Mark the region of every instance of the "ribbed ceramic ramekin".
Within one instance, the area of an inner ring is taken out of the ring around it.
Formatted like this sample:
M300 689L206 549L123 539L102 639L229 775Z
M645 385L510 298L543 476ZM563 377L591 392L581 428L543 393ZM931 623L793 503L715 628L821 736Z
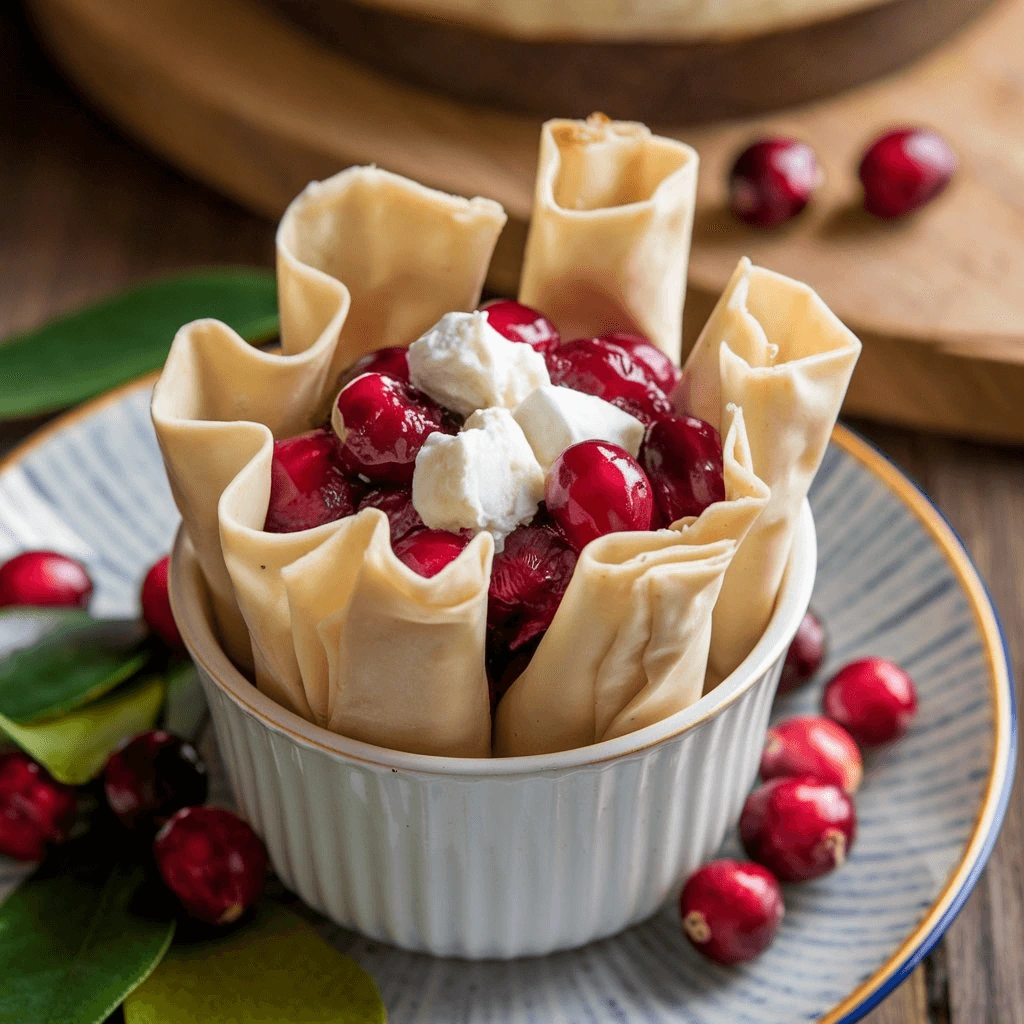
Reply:
M226 658L212 632L204 585L191 546L179 532L172 563L171 596L175 617L202 679L224 761L240 809L264 839L276 872L306 903L343 926L410 950L475 959L543 954L584 944L646 918L678 891L687 874L717 851L754 781L783 658L810 600L816 565L816 541L810 509L805 503L779 604L763 638L735 673L688 710L631 734L574 751L506 759L464 759L408 754L353 741L312 725L261 694Z

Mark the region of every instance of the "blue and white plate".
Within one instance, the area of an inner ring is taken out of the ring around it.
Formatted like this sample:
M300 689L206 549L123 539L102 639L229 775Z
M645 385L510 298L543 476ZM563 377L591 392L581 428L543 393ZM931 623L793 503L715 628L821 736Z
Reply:
M323 933L362 962L378 981L393 1024L793 1024L798 1021L849 1022L857 1020L903 980L938 940L967 898L991 850L1010 795L1015 742L1015 713L1007 657L990 601L963 548L936 510L890 463L850 432L838 427L811 494L820 545L815 607L828 623L833 648L823 676L855 656L880 655L904 664L919 684L921 711L911 733L902 742L868 757L865 782L857 797L860 831L847 864L831 877L786 890L787 913L776 942L762 958L743 969L718 969L695 954L681 936L677 910L670 906L646 924L582 950L530 961L470 964L402 953L324 924ZM138 589L146 568L169 548L178 522L148 414L150 383L140 381L56 421L17 450L0 467L0 560L24 548L53 547L84 560L96 583L95 614L135 615ZM812 686L780 702L778 716L813 711L820 691ZM21 876L11 863L0 861L0 890Z

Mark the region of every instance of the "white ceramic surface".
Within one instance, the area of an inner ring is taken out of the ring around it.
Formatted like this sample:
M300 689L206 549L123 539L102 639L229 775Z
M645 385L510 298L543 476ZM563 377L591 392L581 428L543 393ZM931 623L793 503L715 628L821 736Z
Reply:
M574 751L520 758L464 759L403 754L339 737L292 714L259 693L228 661L213 636L197 561L180 534L172 561L171 599L180 628L200 673L236 801L265 841L276 873L308 904L339 924L406 949L472 959L519 957L576 947L650 917L719 846L738 815L755 776L782 660L810 599L816 562L815 535L809 507L805 505L776 613L759 644L732 676L688 710L627 736Z

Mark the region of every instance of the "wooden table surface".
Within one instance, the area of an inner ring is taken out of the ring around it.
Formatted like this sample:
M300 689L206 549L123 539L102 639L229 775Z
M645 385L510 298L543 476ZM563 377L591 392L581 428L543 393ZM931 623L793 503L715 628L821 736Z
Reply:
M21 15L5 3L0 6L0 337L36 325L50 316L151 276L196 265L234 262L273 265L273 226L165 167L96 118L49 67ZM873 1024L1024 1024L1024 816L1019 795L1011 803L1003 832L992 858L974 893L934 954L891 998L866 1019ZM1024 453L860 423L854 423L921 485L960 533L989 587L1006 629L1017 679L1024 679ZM0 445L7 447L38 424L0 426Z

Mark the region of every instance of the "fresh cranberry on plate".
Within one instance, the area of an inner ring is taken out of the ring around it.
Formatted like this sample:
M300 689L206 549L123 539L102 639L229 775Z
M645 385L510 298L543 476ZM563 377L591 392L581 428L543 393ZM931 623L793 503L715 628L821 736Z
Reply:
M645 531L650 528L653 508L651 485L641 466L622 447L603 441L589 440L570 446L559 456L548 473L545 489L545 499L547 510L571 546L579 553L592 540L605 534L622 531Z
M150 836L176 811L187 806L201 804L207 799L208 783L205 764L192 744L163 730L150 730L134 737L111 756L104 770L104 791L108 805L127 828L151 829Z
M784 915L783 895L778 882L769 870L757 864L721 859L706 863L688 879L680 897L683 932L697 950L714 962L728 966L746 962L760 955L771 943Z
M438 431L455 433L455 426L441 406L403 382L379 373L366 373L347 384L338 395L332 417L333 428L341 442L340 455L342 464L349 473L358 474L375 483L408 484L412 481L416 456L429 435Z
M719 432L707 422L691 416L669 416L652 423L647 429L639 457L650 481L661 518L666 526L686 516L697 516L711 504L725 499L722 446Z
M769 137L754 142L738 156L730 172L729 185L729 206L734 216L748 224L758 227L776 227L793 218L805 208L822 178L813 150L805 144L791 138Z
M20 751L11 751L0 755L0 854L22 861L37 861L43 858L48 847L63 843L68 837L77 819L77 799L73 789L52 779L42 766Z
M488 625L492 631L500 629L509 650L515 650L546 631L552 620L571 579L577 559L576 553L552 526L538 524L536 520L533 524L519 527L506 538L503 550L494 556L488 595Z
M93 590L93 584L84 566L74 559L53 551L27 551L13 557L0 567L0 607L13 606L41 606L86 607Z
M140 594L143 619L151 630L173 649L180 649L184 647L170 604L168 579L169 573L169 556L164 556L151 566L144 579Z
M428 578L433 577L458 557L468 544L470 538L464 535L443 530L419 529L406 534L403 538L393 545L393 550L396 557L419 575Z
M165 883L191 915L210 924L225 925L235 922L258 898L263 888L267 861L263 844L247 824L229 811L218 808L198 806L180 809L166 823L156 837L153 849L159 871Z
M750 794L744 806L739 823L740 838L747 853L754 861L768 868L780 881L793 882L806 881L827 874L843 863L855 839L856 823L854 805L849 795L837 786L823 783L809 777L771 779Z
M905 734L917 712L918 702L916 689L912 679L902 668L882 658L866 658L846 665L826 685L823 696L823 708L826 715L844 727L863 746L874 746L891 742Z
M526 343L543 355L556 349L561 341L556 327L546 316L534 309L511 299L499 299L486 304L481 308L487 315L488 324L509 341Z
M568 342L547 355L548 370L552 383L572 388L604 399L645 422L649 422L673 412L670 401L662 389L651 381L651 371L624 348L604 338L586 338Z
M359 510L369 507L379 508L389 518L391 542L396 543L413 530L424 528L423 521L413 506L411 490L403 487L380 487L369 490L363 497L359 505Z
M858 172L864 191L864 207L867 212L884 219L896 218L918 210L935 198L947 187L956 169L957 158L944 139L934 132L917 128L902 128L886 133L874 141L864 154Z
M814 612L808 610L804 615L786 655L777 692L781 695L791 692L810 680L819 670L825 659L827 652L827 636L824 625Z
M642 367L646 369L650 379L665 395L671 395L681 377L681 369L664 353L643 336L624 332L614 332L600 336L600 340L606 341L623 349Z
M363 486L346 476L340 461L339 444L332 431L326 428L319 428L292 438L275 442L271 470L270 498L264 529L272 533L285 533L310 529L352 514L355 510Z
M800 716L784 721L769 729L760 764L760 776L765 781L778 777L810 777L822 782L838 786L851 796L858 788L863 778L863 766L860 752L854 740L843 727L829 719L818 716Z

